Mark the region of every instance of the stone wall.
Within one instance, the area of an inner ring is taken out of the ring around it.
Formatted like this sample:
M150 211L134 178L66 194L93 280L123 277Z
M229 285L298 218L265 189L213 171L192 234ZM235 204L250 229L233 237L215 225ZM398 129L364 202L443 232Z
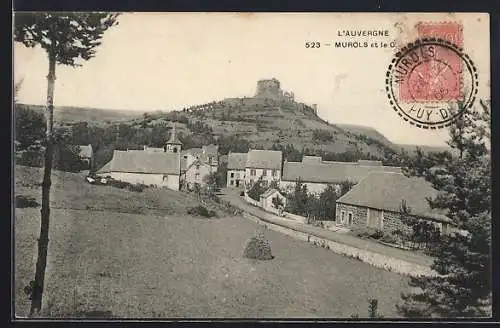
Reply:
M351 212L353 213L353 224L350 226L367 226L367 219L368 211L375 211L364 207L354 206L340 203L336 203L336 219L337 225L349 226L348 221L348 213ZM397 230L402 230L411 231L411 229L401 221L399 213L388 211L382 211L383 220L382 229L385 232L391 233ZM341 220L341 212L345 211L345 221L342 225Z
M367 208L350 205L340 203L336 203L336 219L337 225L349 226L348 221L348 214L349 212L353 213L353 222L352 226L366 226ZM341 220L341 214L343 210L345 212L344 221L342 224Z

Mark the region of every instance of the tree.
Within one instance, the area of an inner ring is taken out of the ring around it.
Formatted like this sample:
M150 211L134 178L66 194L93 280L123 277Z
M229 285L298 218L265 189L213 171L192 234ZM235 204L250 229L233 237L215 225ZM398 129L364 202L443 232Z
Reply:
M349 191L352 189L352 188L356 183L352 181L348 180L345 180L340 183L340 188L338 196L339 198L344 195Z
M491 311L491 279L490 262L491 232L491 162L489 152L489 140L490 108L481 100L482 110L474 109L464 113L450 129L449 145L458 151L459 157L444 157L430 168L421 173L438 191L437 197L428 200L431 207L447 210L447 216L451 219L457 230L438 239L438 246L425 251L435 258L431 268L437 272L437 276L410 278L410 285L418 291L402 295L403 303L398 305L398 309L404 316L449 317L468 317L489 315Z
M30 314L41 311L47 254L49 230L51 173L53 156L53 104L57 64L66 65L73 67L81 66L80 61L86 61L95 56L96 48L100 45L104 33L111 27L117 24L117 14L97 13L16 13L14 20L14 40L30 48L40 46L47 53L49 66L47 78L48 82L47 91L46 124L44 171L42 189L41 224L35 278L30 292L32 301Z
M45 132L46 122L43 113L36 111L32 109L27 106L19 105L15 105L15 140L19 142L19 148L24 150L28 148L38 141L42 141L45 136Z
M215 195L217 188L217 177L215 172L213 172L203 177L203 181L205 185L209 197L213 197Z
M328 185L321 193L319 196L320 211L320 215L321 219L326 220L335 220L336 214L336 205L337 195L334 186Z
M295 186L294 191L288 195L287 207L287 211L294 214L301 215L307 215L309 197L307 189L307 185L303 184L301 180L297 179Z
M227 184L227 163L223 163L221 162L217 168L216 175L217 186L220 188L222 188L226 186Z

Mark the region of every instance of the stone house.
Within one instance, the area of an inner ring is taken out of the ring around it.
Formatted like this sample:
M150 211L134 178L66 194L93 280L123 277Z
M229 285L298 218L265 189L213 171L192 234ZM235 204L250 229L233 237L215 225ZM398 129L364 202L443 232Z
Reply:
M356 162L345 162L323 161L321 157L317 156L303 156L302 162L291 162L285 161L283 165L283 175L281 179L280 186L284 190L289 191L293 190L298 179L307 186L308 193L319 194L329 185L334 185L338 192L340 189L340 184L347 179L355 184L373 172L401 172L401 168L397 167L385 166L379 161L360 160Z
M347 227L360 226L365 226L379 229L385 232L392 232L409 228L400 220L400 210L403 200L411 210L410 214L414 217L432 222L444 233L449 233L452 228L450 219L444 215L443 210L431 209L426 199L435 197L437 192L428 182L421 178L413 177L409 178L400 173L384 172L376 172L370 174L356 185L348 192L336 201L336 224Z
M261 178L264 184L265 185L269 185L271 181L280 181L281 177L282 157L282 151L264 150L250 150L247 155L247 160L245 168L245 185L249 186Z
M243 188L245 179L245 173L247 157L247 153L234 153L230 152L228 155L227 170L227 188Z
M110 177L114 179L135 184L139 183L147 185L152 185L158 187L165 187L174 190L179 190L180 170L180 153L168 152L156 152L146 153L142 151L121 151L115 150L113 156L112 160L102 167L97 173L100 176Z

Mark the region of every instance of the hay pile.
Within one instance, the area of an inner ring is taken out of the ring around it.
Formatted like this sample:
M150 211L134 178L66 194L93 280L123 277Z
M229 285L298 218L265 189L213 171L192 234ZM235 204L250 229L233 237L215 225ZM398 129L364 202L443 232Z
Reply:
M248 241L244 251L244 256L247 258L261 260L270 260L274 258L271 251L271 247L269 241L265 239L264 235L260 232L258 235L253 237Z

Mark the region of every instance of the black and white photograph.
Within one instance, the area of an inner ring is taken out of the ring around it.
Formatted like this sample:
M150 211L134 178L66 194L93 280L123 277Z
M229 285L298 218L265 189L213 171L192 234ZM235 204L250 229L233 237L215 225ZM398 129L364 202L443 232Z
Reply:
M490 16L482 13L399 13L75 12L14 12L12 28L13 68L12 140L13 162L12 241L13 253L13 319L121 320L240 319L424 320L492 318L491 225L491 163Z

